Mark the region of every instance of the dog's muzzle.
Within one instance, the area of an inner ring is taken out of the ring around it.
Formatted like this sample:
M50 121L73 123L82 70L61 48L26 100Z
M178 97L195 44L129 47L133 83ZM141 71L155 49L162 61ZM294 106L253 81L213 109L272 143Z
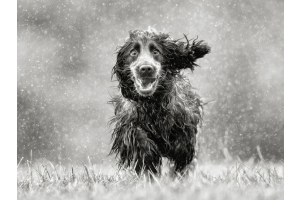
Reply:
M151 65L141 65L137 70L137 76L134 81L135 81L135 85L138 93L143 96L148 96L152 95L155 91L158 83L158 76L156 67L155 67Z

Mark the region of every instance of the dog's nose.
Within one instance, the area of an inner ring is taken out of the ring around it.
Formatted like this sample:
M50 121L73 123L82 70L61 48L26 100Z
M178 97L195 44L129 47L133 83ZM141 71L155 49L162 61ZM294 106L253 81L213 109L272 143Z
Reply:
M144 76L143 77L147 76L151 76L154 70L154 68L150 65L144 65L142 66L141 66L139 70L140 76Z

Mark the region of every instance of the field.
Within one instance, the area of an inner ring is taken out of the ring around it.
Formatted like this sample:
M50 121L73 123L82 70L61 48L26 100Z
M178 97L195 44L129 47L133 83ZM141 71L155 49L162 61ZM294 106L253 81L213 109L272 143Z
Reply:
M162 176L151 181L144 177L139 177L131 170L118 170L113 166L95 165L91 163L74 166L70 165L66 166L59 165L55 165L48 161L32 164L29 160L18 166L17 175L17 181L18 199L38 200L53 199L62 199L73 200L86 199L90 200L103 199L123 199L127 200L136 199L159 199L163 200L170 199L178 199L183 200L187 199L218 200L240 200L247 199L256 200L267 199L271 200L284 199L284 170L283 163L257 163L259 164L237 162L217 164L207 163L201 163L196 170L195 174L188 178L179 177L173 178L167 175L167 170L163 169Z

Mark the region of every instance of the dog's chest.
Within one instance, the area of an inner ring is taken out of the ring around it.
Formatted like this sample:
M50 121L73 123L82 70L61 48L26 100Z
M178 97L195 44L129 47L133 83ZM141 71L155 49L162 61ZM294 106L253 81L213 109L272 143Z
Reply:
M149 131L155 134L160 134L163 130L163 132L167 132L172 129L172 128L174 124L174 117L170 111L168 110L160 110L153 108L149 110L145 111L144 108L139 108L141 109L137 109L137 117L138 123L144 130Z

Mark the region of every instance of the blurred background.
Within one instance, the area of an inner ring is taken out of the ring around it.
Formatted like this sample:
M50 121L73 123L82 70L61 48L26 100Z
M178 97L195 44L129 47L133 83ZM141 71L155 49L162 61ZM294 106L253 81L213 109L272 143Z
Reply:
M36 160L44 158L56 163L86 163L89 156L94 163L113 162L115 156L109 156L111 131L112 127L107 124L113 115L113 108L107 103L113 95L119 94L115 78L111 79L111 70L116 60L116 47L123 45L129 30L146 29L150 26L160 31L167 32L174 38L182 38L184 33L190 38L204 39L212 48L212 52L197 62L201 66L192 73L188 72L191 81L197 93L210 102L205 108L204 126L201 134L201 160L206 161L220 161L231 158L245 160L262 157L266 160L278 161L283 160L284 142L284 87L283 70L284 64L283 55L284 5L283 0L254 0L250 1L238 0L191 0L187 1L175 0L164 1L156 0L149 1L113 0L18 0L18 34L17 61L18 65L17 112L18 121L17 158L19 162L21 158Z

